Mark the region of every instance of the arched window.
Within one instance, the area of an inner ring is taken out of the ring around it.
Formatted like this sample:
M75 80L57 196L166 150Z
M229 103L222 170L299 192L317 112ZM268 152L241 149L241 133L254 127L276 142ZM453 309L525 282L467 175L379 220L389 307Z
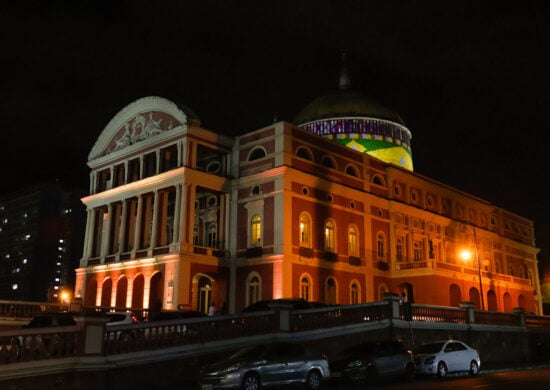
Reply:
M383 186L385 185L384 182L383 178L379 175L374 175L372 179L372 183L378 185Z
M296 150L296 155L301 158L303 158L311 161L313 160L311 152L306 148L304 147L299 147L297 151Z
M353 256L357 257L359 256L358 243L358 235L357 230L355 226L352 225L348 227L348 246L349 256Z
M333 158L329 156L324 156L321 161L321 165L322 165L325 167L334 169L336 168L336 164Z
M300 236L299 240L300 242L300 246L309 247L311 246L311 220L308 214L303 212L300 216L299 228L300 232Z
M403 237L398 237L396 240L396 255L397 261L402 262L404 259L404 242Z
M383 233L382 232L378 232L376 237L377 247L377 256L378 260L384 260L385 258L385 237Z
M345 170L346 174L347 174L351 176L357 177L359 176L357 172L358 172L355 166L351 165L348 165Z
M246 307L253 304L261 299L261 277L258 273L254 272L249 274L247 278L246 285Z
M216 248L217 246L217 224L215 223L211 223L208 225L207 232L207 246L212 248Z
M311 281L309 276L305 275L301 277L300 282L300 298L301 298L307 301L311 301L313 297L312 296L311 285Z
M325 251L334 253L336 252L335 237L335 225L333 221L331 220L327 220L325 224Z
M262 222L261 216L257 215L255 215L251 218L250 227L250 246L253 247L258 246L262 246L261 240Z
M361 292L360 285L358 281L355 280L351 282L350 289L350 303L353 304L357 304L361 303Z
M266 156L266 153L264 149L260 147L256 147L250 152L249 156L248 161L252 161L263 158Z
M337 286L336 282L334 278L331 277L327 279L325 289L325 303L330 305L334 305L337 304Z

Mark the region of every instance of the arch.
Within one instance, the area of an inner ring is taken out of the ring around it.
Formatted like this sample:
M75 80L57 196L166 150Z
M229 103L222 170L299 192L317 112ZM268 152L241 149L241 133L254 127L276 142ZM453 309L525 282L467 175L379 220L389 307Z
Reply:
M267 155L266 151L263 147L259 146L257 146L250 150L247 160L248 161L252 161L257 160L263 158Z
M386 186L385 181L382 175L376 174L372 176L372 183L381 186Z
M140 273L135 276L133 281L132 298L132 308L137 309L143 309L144 287L144 275Z
M312 161L313 161L313 155L311 151L307 148L303 146L300 146L296 151L296 156L298 156L298 157Z
M385 294L389 292L389 290L388 286L384 283L380 283L380 284L378 287L378 299L379 301L383 300L384 293Z
M113 286L112 279L109 277L103 281L102 287L101 300L100 306L103 307L111 307L111 303L112 289Z
M493 290L489 290L487 293L487 310L492 311L497 311L498 309L497 301L497 297L494 291Z
M407 301L411 303L414 303L414 289L412 284L410 283L401 283L398 287L401 297L403 297Z
M449 288L450 306L453 307L460 307L460 304L462 300L462 295L460 287L456 284L452 283Z
M262 279L259 273L254 271L248 274L246 282L246 302L245 306L247 307L262 299Z
M345 173L351 176L358 177L359 177L359 171L356 166L352 164L348 164L345 169Z
M523 309L526 310L526 299L524 295L522 294L521 293L518 297L518 307Z
M310 275L306 273L305 273L300 276L299 294L300 293L299 297L307 301L313 301L313 298L312 279Z
M97 281L94 277L93 279L89 279L86 284L86 289L84 301L84 306L96 306L97 290L98 286Z
M128 285L128 280L126 276L122 275L118 280L117 283L116 296L115 307L122 308L126 308L127 297Z
M353 256L358 257L359 255L358 232L358 230L356 225L349 225L348 228L348 252L349 256Z
M150 284L149 301L149 308L153 308L156 303L158 306L158 301L162 305L164 294L164 280L162 272L158 271L151 276Z
M194 286L193 289L195 296L193 299L196 310L200 311L204 313L208 313L209 306L213 301L213 294L214 288L213 288L215 281L213 278L206 274L198 273L193 278L193 282Z
M377 260L381 261L386 259L386 249L385 251L386 243L386 239L385 235L382 231L378 231L376 234Z
M357 279L353 279L350 283L350 304L358 304L362 303L362 291L361 284Z
M480 301L481 303L480 295L478 289L474 287L471 287L469 290L469 301L472 302L477 310L480 310L481 308Z
M311 219L310 215L306 212L301 212L299 219L299 229L300 233L299 240L299 245L306 247L311 247Z
M338 302L338 289L337 282L334 277L329 277L326 279L325 286L325 303L331 305L336 305Z
M507 292L505 292L503 296L503 300L504 310L506 312L510 312L513 310L512 303L512 299L509 293Z
M337 169L337 165L335 159L331 156L326 155L321 158L321 165L327 168L336 169Z
M335 253L336 251L336 225L333 219L327 219L325 222L324 230L325 244L325 251L328 252Z

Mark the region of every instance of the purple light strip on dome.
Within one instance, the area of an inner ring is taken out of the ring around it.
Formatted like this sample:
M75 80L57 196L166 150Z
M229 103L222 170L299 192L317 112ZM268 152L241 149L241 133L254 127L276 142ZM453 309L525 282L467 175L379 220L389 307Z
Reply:
M299 126L312 133L323 136L326 135L349 134L355 133L364 134L378 135L386 137L391 137L404 143L410 145L411 136L409 131L401 127L390 122L359 118L341 118L337 119L329 119L311 122Z

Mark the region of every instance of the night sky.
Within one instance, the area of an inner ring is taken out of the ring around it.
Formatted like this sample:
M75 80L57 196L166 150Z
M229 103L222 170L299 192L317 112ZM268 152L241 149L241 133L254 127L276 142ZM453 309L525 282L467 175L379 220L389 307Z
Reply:
M0 103L2 141L0 194L21 188L30 182L56 179L69 185L88 189L87 156L104 127L117 112L141 97L157 95L191 107L209 130L236 135L268 125L275 120L291 120L311 100L337 89L342 53L346 51L353 88L399 113L411 131L415 172L463 190L534 221L540 260L550 259L550 210L548 161L550 134L550 1L325 1L174 1L109 0L43 1L18 0L15 4L0 6L0 31L2 41Z

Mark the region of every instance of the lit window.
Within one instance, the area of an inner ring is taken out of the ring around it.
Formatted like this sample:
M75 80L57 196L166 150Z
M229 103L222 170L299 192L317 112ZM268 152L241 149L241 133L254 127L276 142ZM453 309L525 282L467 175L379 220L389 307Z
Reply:
M258 215L254 215L251 220L251 246L261 246L261 217Z
M59 239L59 243L64 243L64 239Z
M27 264L28 262L28 258L27 260L26 258L22 260L22 264Z
M358 244L357 231L355 227L356 226L350 226L348 229L348 247L349 255L352 256L358 256Z
M325 227L325 251L335 253L336 250L335 245L335 226L333 222L329 220L329 221L326 222Z
M10 254L6 254L5 257L7 259L11 258L10 257Z
M311 245L310 240L310 236L311 222L310 217L306 213L302 213L300 216L300 222L299 226L300 232L300 245L303 246L309 247Z
M17 290L18 288L18 284L13 284L12 286L12 290Z
M54 289L57 290L59 289L59 286L54 286Z
M59 278L55 278L55 281L58 282L61 280Z
M32 235L28 234L26 235L25 236L25 240L28 240L32 237L30 236Z

